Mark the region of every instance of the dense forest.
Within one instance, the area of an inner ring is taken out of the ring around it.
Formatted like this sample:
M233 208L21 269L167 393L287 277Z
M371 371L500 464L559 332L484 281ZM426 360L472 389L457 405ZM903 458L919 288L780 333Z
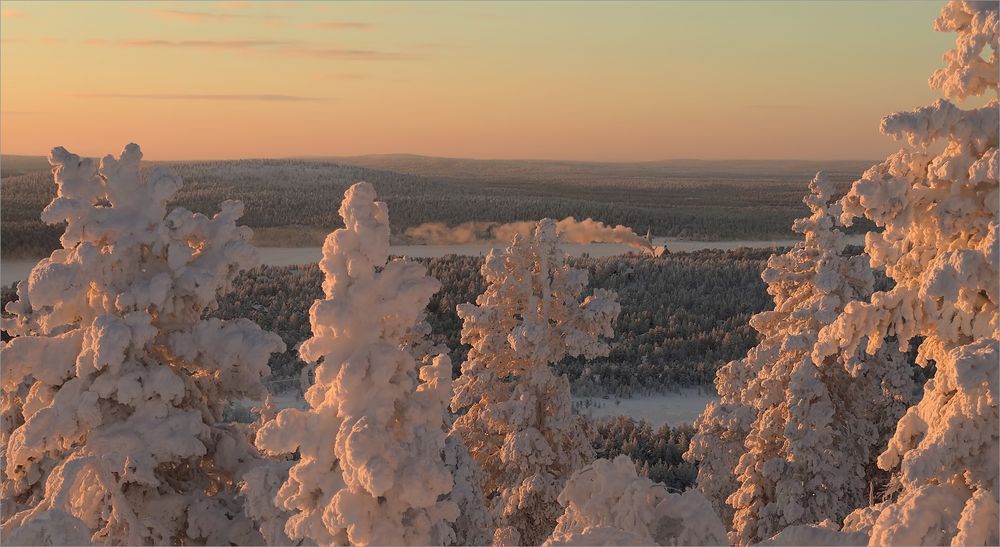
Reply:
M759 275L771 250L682 252L658 258L634 255L605 258L570 258L571 266L588 269L591 289L601 288L617 291L621 308L609 357L587 362L569 358L557 365L557 370L568 375L577 394L610 394L623 396L685 385L710 385L718 367L745 354L758 340L748 321L750 316L772 305ZM248 317L267 330L278 333L291 349L310 336L309 307L321 294L322 273L315 264L302 266L257 268L237 276L234 290L222 298L216 315L223 318ZM483 292L483 281L479 273L482 257L454 256L422 260L431 275L443 284L426 309L434 341L448 345L456 372L468 349L459 342L461 322L454 310L459 303L472 302ZM294 351L272 356L273 382L294 384L302 365Z
M742 356L759 341L748 321L751 316L774 305L759 276L773 249L741 249L728 251L707 250L690 253L675 253L656 258L634 254L600 258L587 257L569 258L570 265L588 270L591 288L615 290L623 310L615 323L615 334L608 357L590 361L568 358L557 365L557 370L568 375L576 395L611 395L623 397L686 386L711 386L718 367ZM220 298L220 306L212 314L223 319L246 317L281 336L290 351L271 356L272 390L299 389L298 378L304 364L297 358L296 346L311 335L308 309L321 294L322 274L316 264L297 266L262 266L241 273L235 280L233 290ZM460 343L461 321L456 313L456 305L473 301L485 289L479 271L483 257L452 255L439 258L418 259L443 286L427 305L427 319L432 328L431 339L448 347L456 375L469 347ZM3 304L17 296L8 286L3 290ZM878 276L879 287L888 285L884 276ZM848 251L854 255L861 249L853 248Z
M641 164L609 174L597 169L570 172L567 179L554 179L546 170L504 171L490 178L477 178L458 173L422 176L321 161L287 160L240 160L169 164L186 182L171 204L212 215L222 200L239 199L247 206L243 222L256 230L257 244L284 246L320 245L326 233L341 225L335 206L348 186L358 180L369 180L393 211L391 219L393 234L403 234L407 228L434 221L454 225L469 221L508 222L573 216L628 226L643 234L650 229L654 235L698 239L758 239L789 238L791 221L803 214L804 167L790 168L783 162L763 162L744 173L722 162L717 167L710 163L697 170L685 164L650 167ZM23 157L4 173L0 193L5 209L0 227L4 256L43 256L56 247L63 226L48 226L39 221L39 213L54 196L55 188L49 170L21 171L38 165ZM854 163L843 163L829 174L842 189L861 172Z

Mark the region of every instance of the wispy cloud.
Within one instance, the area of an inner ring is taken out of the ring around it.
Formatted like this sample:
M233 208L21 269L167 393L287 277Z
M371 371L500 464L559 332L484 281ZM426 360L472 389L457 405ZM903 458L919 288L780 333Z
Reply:
M90 39L82 42L87 45L110 47L159 47L182 48L225 49L251 49L292 45L296 42L284 41L260 40L177 40L155 39L126 39L116 40Z
M150 11L156 16L162 19L184 20L184 21L200 23L206 22L232 19L239 16L237 14L193 11L166 9L154 9Z
M164 9L153 9L150 13L159 18L169 20L180 20L195 23L202 23L228 21L239 19L252 19L272 24L279 24L281 20L280 16L272 15L236 13L231 10L226 12L192 11L186 10Z
M7 8L3 8L5 9L0 10L0 17L6 18L25 17L29 15L27 13Z
M163 94L103 93L77 93L76 97L87 98L114 99L175 100L198 100L221 101L252 101L275 102L296 102L329 100L324 98L293 95L275 94L193 94L171 93Z
M281 50L287 54L294 56L309 57L329 59L352 60L393 61L415 60L421 57L415 54L364 49L336 48L320 48L286 47Z
M418 54L368 49L336 48L316 47L307 42L245 39L247 40L173 40L164 39L128 38L115 40L97 39L89 39L81 42L85 45L118 48L168 48L218 50L245 50L270 51L288 56L318 58L325 59L387 61L415 60L423 57Z
M303 28L316 29L347 30L367 30L371 29L373 25L367 22L355 21L326 20L304 23Z

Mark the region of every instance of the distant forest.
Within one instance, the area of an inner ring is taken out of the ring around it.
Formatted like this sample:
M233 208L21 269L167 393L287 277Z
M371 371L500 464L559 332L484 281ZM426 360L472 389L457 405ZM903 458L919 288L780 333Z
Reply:
M600 258L569 258L572 265L589 270L590 287L617 291L622 310L616 324L609 357L587 362L570 358L556 365L558 372L568 374L575 396L606 395L625 397L691 386L712 386L716 370L730 360L739 359L758 342L757 333L748 325L751 315L774 306L759 276L773 250L759 249L742 249L726 251L711 250L671 254L657 258L635 255ZM304 364L297 357L296 346L311 336L308 311L314 300L321 297L322 274L316 264L298 266L262 266L242 273L235 281L233 291L220 298L220 307L211 314L223 318L245 317L282 337L290 351L271 356L272 377L267 380L275 391L298 388ZM457 304L473 301L485 289L479 270L483 258L451 255L439 258L418 259L443 286L427 306L427 319L432 328L432 341L448 346L456 375L469 347L460 343L461 322L454 311ZM16 297L11 286L3 288L3 305ZM885 276L878 275L878 286L886 287Z
M741 356L758 343L757 333L749 324L749 317L774 305L759 276L773 250L761 249L740 249L727 251L707 250L690 253L677 253L655 258L634 254L602 258L569 258L572 265L589 271L590 289L601 288L617 291L621 308L609 357L588 362L570 358L556 365L557 371L569 377L574 395L610 395L623 397L693 386L712 386L717 368ZM275 267L264 266L243 273L237 278L233 292L220 299L220 308L213 314L223 318L246 317L281 336L290 350L285 354L272 357L273 382L278 390L283 385L296 385L303 365L293 348L310 336L309 307L321 294L322 273L315 264L301 266ZM454 309L459 304L472 301L485 290L479 270L483 258L451 255L418 261L428 266L428 273L442 283L442 289L432 297L427 309L432 341L448 346L456 376L469 348L460 343L461 322ZM876 283L881 290L888 287L887 278L877 272ZM860 253L860 247L852 247L850 253Z
M288 246L320 245L325 234L341 225L337 210L345 189L356 180L368 180L390 206L393 234L401 234L408 228L432 221L452 225L470 221L507 222L573 216L629 226L642 235L649 229L654 235L709 240L738 239L761 240L791 237L791 221L807 212L801 201L813 170L823 165L799 162L673 162L642 164L591 164L575 162L467 162L456 166L418 169L400 164L398 168L430 173L420 175L313 160L238 160L170 164L186 182L173 205L212 215L224 199L239 199L247 206L243 222L257 231L257 244ZM44 256L57 246L63 226L45 226L38 216L56 192L51 175L40 158L5 158L0 193L4 207L0 231L3 257ZM831 162L830 177L845 188L859 175L865 164L859 162ZM482 168L482 174L462 171Z
M574 258L571 264L589 270L591 287L616 290L622 307L609 357L589 362L569 358L556 366L571 379L574 394L630 396L638 393L657 392L682 386L711 385L718 366L741 357L758 342L756 332L747 324L750 316L773 305L759 276L771 250L738 250L672 254L661 258L632 255L604 258ZM315 264L303 266L262 267L243 273L236 282L234 291L223 297L215 315L223 318L246 317L279 334L291 351L272 358L273 382L279 390L282 384L295 386L303 365L292 348L310 336L309 307L321 294L321 273ZM420 260L443 285L427 307L434 342L448 345L456 375L468 349L460 343L461 323L454 310L457 304L474 301L484 288L479 270L483 258L451 255L446 257Z

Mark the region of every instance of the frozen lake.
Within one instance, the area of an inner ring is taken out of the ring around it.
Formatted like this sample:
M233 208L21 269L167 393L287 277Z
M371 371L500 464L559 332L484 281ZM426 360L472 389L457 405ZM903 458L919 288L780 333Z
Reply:
M704 241L682 240L670 238L654 238L654 244L665 246L670 252L688 252L709 249L728 250L742 247L755 248L781 247L794 245L797 241L792 239L764 241L730 240L722 241ZM419 258L431 258L454 254L472 256L486 255L490 249L499 245L489 243L477 243L458 245L397 245L390 248L391 254ZM265 265L282 266L315 263L321 256L321 247L262 247L258 250ZM597 257L604 257L636 252L634 248L625 245L602 243L591 244L564 244L563 247L570 255L579 256L585 253ZM18 259L0 261L0 283L7 285L25 278L38 259ZM849 236L850 243L859 245L863 244L863 235Z

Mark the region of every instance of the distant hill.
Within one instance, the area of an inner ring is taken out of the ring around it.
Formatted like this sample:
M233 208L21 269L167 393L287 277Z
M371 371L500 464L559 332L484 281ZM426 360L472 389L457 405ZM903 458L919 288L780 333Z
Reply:
M13 176L35 171L48 170L50 167L46 157L40 156L6 155L0 156L0 178L4 178L9 176Z
M622 180L631 182L675 179L695 175L700 179L740 177L749 175L805 178L810 179L818 171L861 173L875 162L870 160L707 160L683 159L640 162L598 162L555 160L506 160L450 158L403 154L386 154L317 158L301 158L336 162L340 164L387 170L414 175L490 181L512 179L604 184Z
M842 193L870 164L866 162L790 162L744 161L717 162L686 160L626 164L548 161L469 160L412 156L366 156L358 158L320 159L269 159L181 162L167 162L186 182L172 204L211 215L225 199L239 199L247 206L243 222L254 229L256 244L268 246L319 246L328 232L341 224L337 211L345 189L353 182L367 179L390 206L394 242L407 243L406 230L433 222L453 226L468 222L501 223L573 216L628 226L641 234L704 240L760 240L789 239L792 220L808 213L802 202L815 171L824 168ZM0 195L3 215L0 230L3 257L41 257L57 246L62 227L42 225L39 215L56 191L44 157L0 157L4 172ZM862 221L854 229L864 231L868 228Z

